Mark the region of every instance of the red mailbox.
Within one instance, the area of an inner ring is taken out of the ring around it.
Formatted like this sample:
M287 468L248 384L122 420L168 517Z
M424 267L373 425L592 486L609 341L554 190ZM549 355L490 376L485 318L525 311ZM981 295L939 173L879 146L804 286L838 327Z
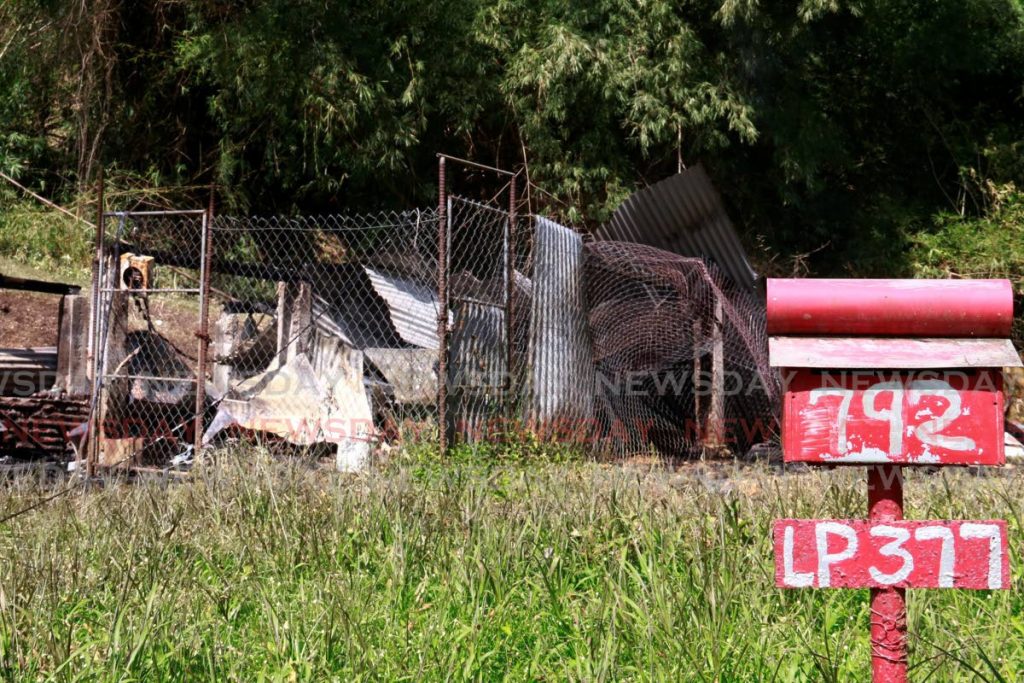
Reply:
M768 322L770 362L784 374L782 442L785 461L836 465L869 463L868 520L777 520L774 529L776 584L784 588L872 588L872 668L875 681L906 681L906 626L904 592L906 588L1008 589L1009 563L1004 521L903 521L901 465L1002 465L1005 460L1001 367L1022 365L1009 337L1012 320L1012 288L1006 280L768 280Z

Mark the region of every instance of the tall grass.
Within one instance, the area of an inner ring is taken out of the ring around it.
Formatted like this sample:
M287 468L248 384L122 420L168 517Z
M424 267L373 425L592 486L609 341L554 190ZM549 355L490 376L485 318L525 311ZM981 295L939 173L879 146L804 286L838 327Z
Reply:
M774 588L769 530L774 517L863 516L866 486L858 469L781 475L759 468L692 469L682 473L583 463L398 463L359 476L337 475L296 462L279 462L249 450L221 452L183 484L120 484L74 493L0 527L0 677L6 680L114 681L211 680L498 680L837 681L868 679L867 591L782 591ZM915 681L1013 680L1024 671L1024 602L1019 588L1011 592L917 591L910 598L911 659ZM984 478L949 472L909 477L908 508L916 517L1009 518L1014 559L1021 557L1020 473ZM0 506L3 515L38 498L41 487L23 478L10 484Z

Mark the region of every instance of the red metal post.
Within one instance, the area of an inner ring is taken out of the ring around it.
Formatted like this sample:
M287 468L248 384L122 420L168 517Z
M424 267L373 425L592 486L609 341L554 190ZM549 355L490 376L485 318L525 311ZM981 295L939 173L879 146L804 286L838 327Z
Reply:
M907 627L905 589L890 587L886 588L872 588L870 594L872 679L874 683L905 683L907 679ZM879 522L903 520L902 468L893 464L868 467L868 513L870 521Z

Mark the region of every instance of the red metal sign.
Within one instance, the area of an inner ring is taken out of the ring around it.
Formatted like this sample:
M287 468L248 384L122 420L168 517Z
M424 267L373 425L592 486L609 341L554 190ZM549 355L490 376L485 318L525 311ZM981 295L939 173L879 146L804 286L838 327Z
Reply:
M831 464L860 463L936 465L1003 465L1004 459L1002 377L997 370L931 370L903 371L839 370L820 371L805 369L788 371L783 424L783 450L786 461Z
M776 586L784 588L816 587L821 588L928 588L1009 589L1010 579L1006 524L1003 520L965 521L891 521L782 519L775 522L773 532L776 566Z

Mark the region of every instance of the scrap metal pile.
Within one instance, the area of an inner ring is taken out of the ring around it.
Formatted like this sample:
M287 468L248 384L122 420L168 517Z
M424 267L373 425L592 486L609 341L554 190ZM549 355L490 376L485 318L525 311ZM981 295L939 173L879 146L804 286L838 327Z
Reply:
M10 339L0 338L0 462L4 469L19 456L62 462L80 440L88 415L88 385L84 369L85 339L82 329L87 317L84 311L86 300L76 285L0 275L0 288L7 291L2 312L21 314L33 319L32 323L16 325L15 334L23 344L16 347ZM29 346L24 343L30 339L39 341L59 339L57 346ZM23 310L13 311L14 306L21 306Z
M270 446L334 456L342 469L362 467L376 446L400 441L437 439L440 434L469 443L510 438L517 431L584 446L597 453L687 457L713 448L740 452L775 437L779 385L766 360L764 309L754 275L706 175L698 166L633 196L590 237L538 215L518 220L512 210L451 195L440 209L355 216L237 218L200 211L107 213L87 338L77 345L82 367L87 346L92 400L90 447L99 466L186 464L196 447L244 437Z

